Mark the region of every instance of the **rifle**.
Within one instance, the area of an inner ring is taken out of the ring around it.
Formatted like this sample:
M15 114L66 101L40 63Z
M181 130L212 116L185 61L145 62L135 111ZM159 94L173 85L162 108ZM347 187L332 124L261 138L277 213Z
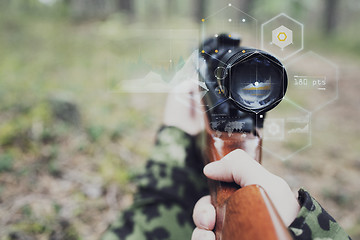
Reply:
M204 164L219 160L232 151L240 148L247 152L257 161L261 163L262 149L261 151L262 139L261 130L263 126L266 112L275 107L282 99L285 94L287 86L287 76L283 65L273 56L263 51L244 47L240 47L240 38L232 37L226 33L221 35L205 40L201 47L199 74L200 85L207 91L203 99L205 113L205 142L203 150L204 158ZM209 185L212 202L216 209L216 221L215 232L217 240L249 239L253 240L262 239L292 239L287 229L265 191L259 185L253 185L241 188L234 183L229 183L209 180Z

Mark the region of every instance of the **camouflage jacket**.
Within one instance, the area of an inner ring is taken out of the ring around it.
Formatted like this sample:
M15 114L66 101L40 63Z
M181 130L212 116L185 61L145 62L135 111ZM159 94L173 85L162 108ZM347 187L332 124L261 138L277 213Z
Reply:
M207 181L202 172L202 164L201 155L196 146L195 139L175 127L164 127L159 130L154 150L143 173L138 176L136 180L138 188L133 205L122 213L103 235L101 240L166 240L190 239L194 226L192 219L192 213L194 205L199 198L208 194ZM303 188L299 192L299 201L301 205L301 209L296 219L289 227L290 232L296 240L309 239L327 240L336 239L351 239L328 213Z

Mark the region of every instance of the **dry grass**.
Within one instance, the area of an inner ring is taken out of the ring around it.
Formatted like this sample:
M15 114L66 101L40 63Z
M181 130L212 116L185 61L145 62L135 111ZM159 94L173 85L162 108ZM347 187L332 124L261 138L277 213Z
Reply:
M67 239L97 239L121 209L131 204L133 188L129 181L137 168L143 164L150 152L156 130L160 127L165 94L130 94L111 91L125 76L141 74L153 66L144 65L142 70L134 67L139 60L133 49L146 42L147 36L139 35L139 31L132 31L116 19L106 22L94 22L74 24L61 20L45 20L35 17L21 18L2 15L0 26L5 33L0 37L0 50L5 57L0 63L0 110L0 239L8 239L10 233L42 239L47 239L51 236L66 234ZM360 196L359 122L359 102L358 59L354 62L333 56L334 61L339 64L341 71L340 96L338 100L312 115L312 146L296 155L287 162L282 162L265 153L263 162L266 167L285 178L294 189L304 185L352 235L354 239L360 239L360 209L357 201ZM59 94L77 107L81 117L76 124L57 118L49 99L57 99ZM143 57L150 60L154 49L147 49ZM180 49L174 56L182 56ZM145 26L136 26L139 30Z

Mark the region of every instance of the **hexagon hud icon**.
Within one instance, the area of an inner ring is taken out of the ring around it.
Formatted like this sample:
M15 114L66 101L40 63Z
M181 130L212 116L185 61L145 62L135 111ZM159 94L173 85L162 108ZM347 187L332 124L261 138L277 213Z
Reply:
M293 34L292 30L291 30L286 27L282 25L283 26L281 26L277 28L272 31L272 43L279 47L279 48L283 49L293 43Z
M326 58L310 51L291 60L286 66L289 81L288 84L287 98L291 99L294 103L311 112L314 112L319 110L338 98L338 84L339 80L338 67Z
M261 45L262 49L274 55L281 60L285 60L296 54L302 50L304 45L304 38L303 34L304 30L303 28L303 24L290 17L283 13L269 20L261 25Z
M311 146L311 113L285 97L275 111L269 112L265 120L263 132L263 151L276 157L284 161L289 159L296 154Z

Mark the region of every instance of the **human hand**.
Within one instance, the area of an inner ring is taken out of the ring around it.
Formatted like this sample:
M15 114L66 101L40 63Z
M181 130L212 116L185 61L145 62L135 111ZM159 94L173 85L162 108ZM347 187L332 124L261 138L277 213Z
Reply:
M199 58L198 51L194 51L192 55L187 59L183 67L176 73L171 81L170 85L175 86L170 92L168 96L165 108L163 121L164 125L176 127L191 135L195 135L201 132L204 128L204 112L201 105L201 100L199 88L201 84L198 79L198 71L197 67Z
M243 187L255 184L259 185L265 189L286 226L289 226L295 219L299 211L300 207L295 196L286 182L281 178L271 173L253 159L245 152L239 149L231 152L219 161L213 162L205 166L204 173L208 178L215 180L229 182L234 182ZM192 235L192 240L215 240L215 235L212 231L215 225L216 215L215 208L211 203L210 196L205 196L196 203L193 213L193 219L196 227Z
M201 132L204 128L204 122L203 111L201 111L199 89L198 91L199 85L194 81L188 80L183 82L178 85L170 92L168 96L164 113L164 118L163 123L168 126L173 126L177 127L187 133L191 135L195 135Z

